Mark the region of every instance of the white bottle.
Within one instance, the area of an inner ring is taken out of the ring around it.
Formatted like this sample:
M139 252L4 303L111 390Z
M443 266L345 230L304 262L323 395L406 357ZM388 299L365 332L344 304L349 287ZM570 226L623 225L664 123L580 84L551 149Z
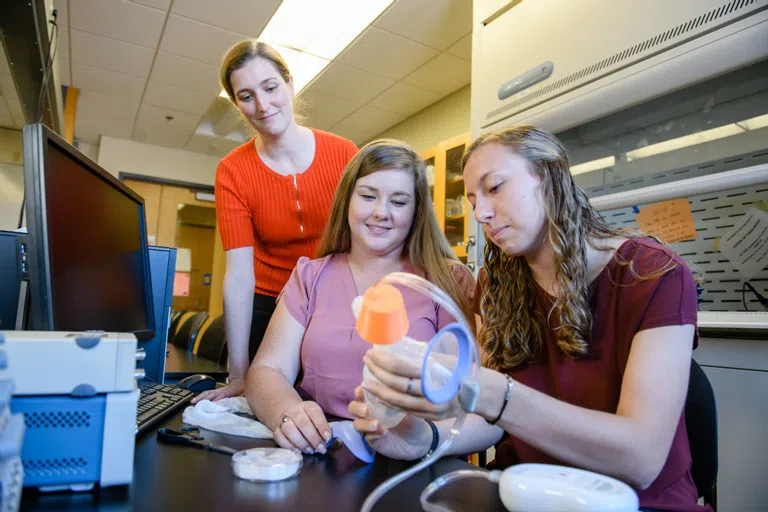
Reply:
M363 297L357 297L352 306L357 322L357 330L361 338L371 343L374 349L385 351L406 360L419 368L429 344L406 337L409 325L402 294L398 289L388 284L379 284L366 291ZM384 428L394 427L403 420L405 413L385 405L369 392L365 391L365 400L370 412L371 417L379 421ZM364 365L363 380L378 380Z

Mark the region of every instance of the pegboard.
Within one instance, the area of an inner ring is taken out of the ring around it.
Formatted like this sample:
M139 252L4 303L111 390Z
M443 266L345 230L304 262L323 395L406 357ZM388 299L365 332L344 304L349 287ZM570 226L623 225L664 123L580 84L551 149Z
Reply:
M768 184L760 186L731 189L718 193L712 193L689 197L697 234L695 239L672 244L668 246L691 264L704 279L702 299L700 310L705 311L744 311L742 292L744 277L724 255L715 250L716 240L734 226L756 202L761 201L768 203ZM629 228L638 226L632 206L600 212L609 224L619 228ZM761 293L768 297L768 270L763 270L759 275L748 281ZM747 290L744 295L747 307L752 311L763 311L762 307L752 293ZM648 204L637 204L640 209Z

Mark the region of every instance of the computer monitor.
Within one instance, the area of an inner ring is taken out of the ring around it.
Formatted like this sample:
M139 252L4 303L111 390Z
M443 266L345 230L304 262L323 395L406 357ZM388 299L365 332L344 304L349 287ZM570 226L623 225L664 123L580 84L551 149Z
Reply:
M24 233L5 231L0 231L0 330L15 330L17 325L17 319L19 312L19 299L21 294L22 276L20 246L27 241Z
M145 375L148 379L157 383L164 383L167 345L169 333L171 308L173 299L173 291L176 262L176 249L156 246L149 246L153 300L156 326L156 334L153 338L139 342L139 347L145 351L145 359L137 363L137 367L145 369Z
M144 202L141 197L42 124L33 124L23 127L23 141L30 292L30 311L29 328L33 330L132 332L140 339L151 339L155 333L155 325Z

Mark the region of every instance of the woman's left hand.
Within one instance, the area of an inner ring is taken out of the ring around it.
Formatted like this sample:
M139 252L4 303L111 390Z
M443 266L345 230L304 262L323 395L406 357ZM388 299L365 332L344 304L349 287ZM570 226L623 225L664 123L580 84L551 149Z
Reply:
M370 371L379 381L367 380L363 382L363 388L387 404L406 413L435 421L455 417L460 413L461 408L456 398L442 404L434 404L426 399L423 395L421 387L421 369L400 358L380 350L369 350L362 359Z

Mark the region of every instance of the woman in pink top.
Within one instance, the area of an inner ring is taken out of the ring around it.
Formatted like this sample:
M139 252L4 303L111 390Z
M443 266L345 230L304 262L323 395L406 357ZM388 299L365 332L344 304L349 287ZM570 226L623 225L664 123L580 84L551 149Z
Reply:
M454 453L472 453L496 444L496 462L501 469L517 462L552 463L596 471L620 479L636 488L642 510L701 511L690 472L691 458L683 412L693 349L696 343L697 295L693 275L684 262L668 248L650 239L617 231L606 224L572 180L564 147L554 136L527 125L484 135L469 146L462 162L468 197L489 241L475 299L484 366L479 375L480 392L475 414L468 417L461 434L451 448ZM431 420L455 416L458 405L434 406L421 397L417 378L409 389L408 380L417 376L391 358L371 350L365 358L370 371L384 383L366 382L362 386L385 402ZM434 444L431 426L412 416L387 433L366 416L365 405L358 401L349 407L359 418L355 424L382 454L409 459L423 456ZM438 423L438 437L447 435L451 420Z
M462 308L468 318L472 318L471 299L475 284L471 274L456 258L439 227L431 202L423 161L413 149L397 141L381 140L364 146L347 166L336 193L327 225L315 260L301 258L277 301L277 307L246 379L246 398L259 420L273 430L275 441L281 446L309 453L325 453L325 441L331 437L325 413L349 418L348 405L354 398L354 390L362 380L363 356L370 345L357 335L351 305L354 298L392 271L406 271L425 277L446 291ZM409 337L427 341L441 328L454 320L434 302L409 289L401 287L410 321ZM301 368L304 374L298 391L293 386Z

